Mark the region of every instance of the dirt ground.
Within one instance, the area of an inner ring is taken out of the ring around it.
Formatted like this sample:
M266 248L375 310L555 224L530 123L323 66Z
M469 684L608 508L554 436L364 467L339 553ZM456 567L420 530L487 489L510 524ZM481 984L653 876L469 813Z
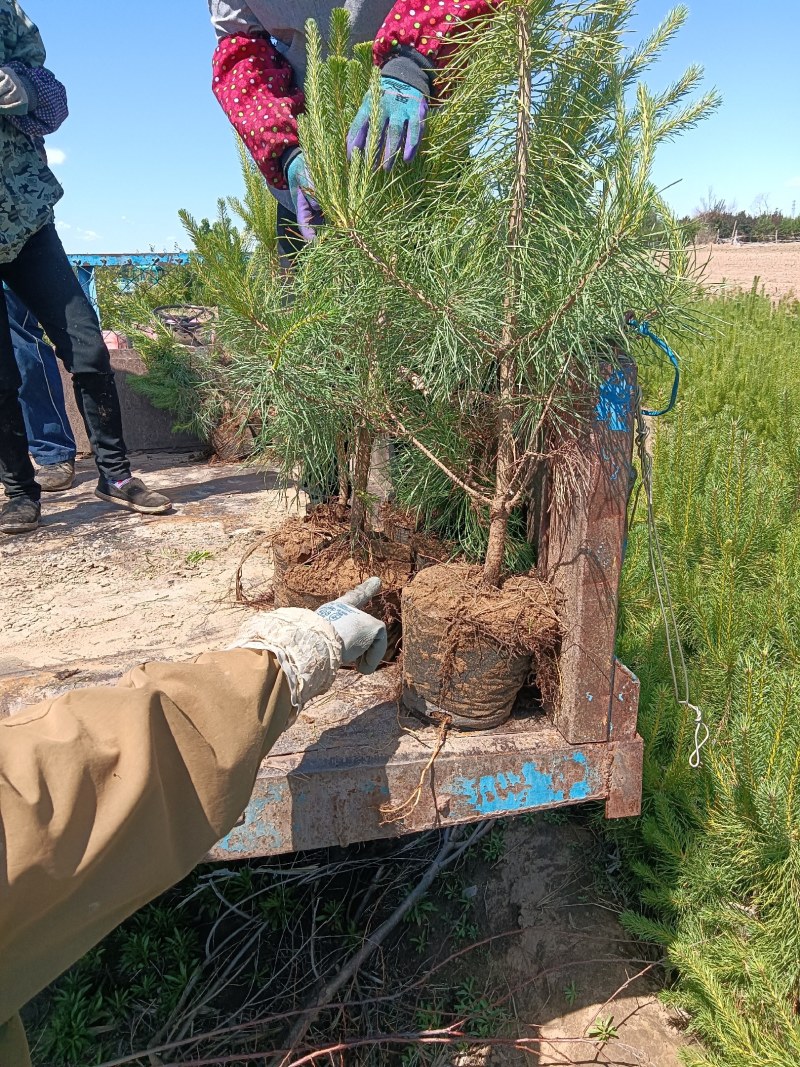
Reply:
M17 710L40 685L63 679L65 687L115 677L144 658L182 658L229 642L249 612L235 603L234 580L238 563L248 547L271 532L299 502L284 498L269 475L230 465L208 465L180 455L137 456L136 467L154 487L168 491L176 504L173 515L148 519L117 509L93 497L96 475L91 461L80 461L76 486L70 491L45 497L43 527L33 536L0 540L0 714ZM514 931L494 944L485 977L494 988L508 990L516 1019L542 1027L535 1032L551 1040L537 1061L542 1065L585 1062L653 1067L678 1067L677 1051L685 1041L673 1018L655 999L652 973L637 979L615 996L615 992L646 965L616 919L614 905L598 899L589 833L576 826L516 821L508 826L504 856L484 872L475 890L482 901L484 936ZM601 1048L583 1035L599 1015L612 1016L619 1036ZM247 578L251 591L269 579L269 558L260 552L248 563ZM494 1053L452 1063L517 1065L521 1061Z
M73 669L100 661L123 670L146 657L189 656L230 641L248 612L234 603L233 582L237 564L248 546L274 529L286 515L287 503L268 475L233 466L196 464L186 455L136 456L135 467L153 487L168 492L175 504L171 515L146 518L117 508L94 497L97 474L91 460L79 460L76 486L69 492L46 495L43 500L43 526L34 536L0 539L0 618L0 679L47 669Z
M464 1060L464 1064L492 1067L554 1067L558 1065L598 1063L626 1067L680 1067L679 1049L690 1043L677 1018L657 1000L652 956L643 960L640 947L626 934L615 917L619 905L602 897L603 868L613 864L614 858L601 853L587 828L553 818L528 821L518 819L507 823L504 855L482 872L474 888L483 918L481 936L499 935L492 945L487 984L498 998L505 993L514 1010L519 1036L545 1039L536 1059L522 1053L496 1050ZM585 1034L599 1018L610 1018L618 1036L601 1046Z
M705 283L717 291L721 288L735 288L750 289L757 277L759 287L763 286L767 294L774 299L792 294L800 298L800 242L777 244L773 243L730 245L715 244L697 247L697 262L706 265Z

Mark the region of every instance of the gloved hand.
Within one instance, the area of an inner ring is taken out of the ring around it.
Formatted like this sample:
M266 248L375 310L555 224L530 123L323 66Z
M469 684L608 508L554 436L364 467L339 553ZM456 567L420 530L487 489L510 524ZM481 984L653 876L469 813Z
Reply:
M317 614L329 622L343 641L342 663L354 663L359 671L364 674L374 673L386 654L388 640L386 626L379 620L361 610L380 590L381 583L379 578L371 578L340 598L323 605L317 610Z
M29 110L29 98L28 93L22 81L16 73L8 67L0 67L0 115L26 115Z
M400 153L407 164L414 159L422 139L429 109L428 99L422 91L396 78L382 76L380 80L380 127L378 139L377 156L385 170L391 170ZM365 150L370 131L372 104L372 94L368 91L350 128L347 141L348 159L355 149Z
M358 609L358 605L365 605L380 589L380 579L372 578L342 598L324 605L316 612L298 608L286 608L254 615L245 623L231 648L246 648L270 651L276 658L287 679L295 712L306 703L330 687L342 663L356 663L361 673L369 673L375 670L384 656L387 645L386 629L383 623Z
M316 229L325 223L318 201L314 197L313 185L307 170L303 153L299 152L291 161L286 170L286 177L289 184L289 189L297 217L299 232L305 241L313 241L316 235Z

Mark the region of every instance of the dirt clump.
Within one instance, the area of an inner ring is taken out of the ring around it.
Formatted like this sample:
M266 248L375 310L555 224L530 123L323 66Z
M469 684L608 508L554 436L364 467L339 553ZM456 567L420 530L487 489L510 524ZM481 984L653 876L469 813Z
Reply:
M320 604L340 596L373 575L381 577L383 597L393 592L397 593L410 580L412 572L411 552L402 546L382 541L375 537L353 550L348 539L341 538L322 545L303 562L287 566L283 574L283 588L290 597L294 594L321 600Z
M554 659L559 645L560 629L554 588L531 574L509 577L500 589L483 585L481 568L462 563L433 566L420 572L403 594L404 653L403 702L409 710L437 719L447 718L454 726L467 729L485 729L499 725L509 717L518 693L529 678L537 679L540 674L552 685Z

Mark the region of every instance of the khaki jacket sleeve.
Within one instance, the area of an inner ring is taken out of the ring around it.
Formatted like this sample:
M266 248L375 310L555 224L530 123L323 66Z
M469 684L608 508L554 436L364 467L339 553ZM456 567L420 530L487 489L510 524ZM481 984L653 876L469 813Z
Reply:
M0 722L0 1047L17 1032L16 1024L3 1028L19 1008L138 908L185 876L235 823L249 801L260 761L286 726L292 709L288 684L271 653L238 649L202 655L190 663L154 663L134 669L115 687L77 690Z

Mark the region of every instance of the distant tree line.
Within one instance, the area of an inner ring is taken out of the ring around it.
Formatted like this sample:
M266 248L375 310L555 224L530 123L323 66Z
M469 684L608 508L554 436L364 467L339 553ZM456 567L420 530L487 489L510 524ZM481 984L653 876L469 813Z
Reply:
M696 243L710 243L735 239L745 242L758 241L783 241L800 239L800 215L786 215L779 211L764 210L757 214L731 210L723 201L704 205L693 214L682 219L681 223L688 238Z

